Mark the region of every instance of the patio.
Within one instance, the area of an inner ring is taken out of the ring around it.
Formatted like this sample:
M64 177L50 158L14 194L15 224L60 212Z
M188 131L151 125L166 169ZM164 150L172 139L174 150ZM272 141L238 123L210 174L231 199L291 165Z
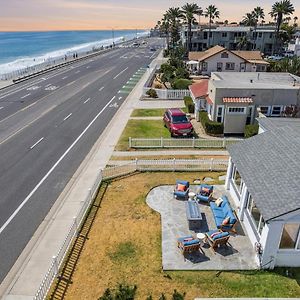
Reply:
M174 186L159 186L150 191L146 200L147 204L153 209L161 214L162 232L162 262L163 270L252 270L258 268L255 259L255 251L239 222L237 226L237 235L231 235L228 247L221 247L214 254L207 244L202 245L203 254L201 251L183 256L177 246L177 238L190 235L194 235L198 232L206 232L216 227L211 210L209 205L201 203L200 208L203 220L201 226L197 232L192 231L189 230L186 216L185 201L173 199L173 194ZM235 208L229 194L225 189L223 185L214 185L214 192L213 197L217 198L224 194L227 196L233 209ZM191 186L189 190L194 191L197 186Z

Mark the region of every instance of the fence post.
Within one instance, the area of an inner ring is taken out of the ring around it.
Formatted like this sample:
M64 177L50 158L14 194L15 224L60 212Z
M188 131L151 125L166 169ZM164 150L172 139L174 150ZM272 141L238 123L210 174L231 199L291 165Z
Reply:
M195 137L193 137L192 143L192 147L195 148Z
M135 171L138 171L138 160L139 159L135 158Z
M161 148L165 147L164 146L163 141L163 137L161 137Z
M213 168L214 158L211 158L210 165L210 171L213 171Z
M55 256L52 257L53 261L53 263L56 276L57 275L59 270L58 267L57 257Z
M226 140L227 139L223 138L223 148L226 148Z
M173 158L173 172L175 172L176 168L176 158Z
M130 136L129 139L129 148L132 148L132 141Z

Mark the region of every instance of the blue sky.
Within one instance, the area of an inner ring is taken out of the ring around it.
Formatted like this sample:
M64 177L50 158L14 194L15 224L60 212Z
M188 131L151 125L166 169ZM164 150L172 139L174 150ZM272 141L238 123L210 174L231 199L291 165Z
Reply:
M131 0L27 0L0 0L1 9L0 12L0 28L2 31L9 30L50 30L81 29L142 28L151 28L155 23L169 7L184 5L187 1L173 0L153 0L149 1ZM197 3L200 7L205 8L212 3L220 9L220 20L240 21L245 13L250 11L257 6L262 6L265 10L268 21L269 17L268 14L274 1L268 0L261 1L251 0L222 0L206 1L203 0L199 1L188 1ZM296 9L295 15L300 18L300 5L299 1L291 0ZM206 19L202 17L202 22Z

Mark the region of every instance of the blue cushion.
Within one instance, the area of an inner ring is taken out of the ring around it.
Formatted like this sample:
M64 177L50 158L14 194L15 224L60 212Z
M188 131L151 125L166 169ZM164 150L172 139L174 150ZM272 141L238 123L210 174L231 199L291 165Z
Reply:
M182 184L188 187L189 187L189 182L188 181L180 180L176 180L176 186L178 184Z
M183 242L183 244L184 246L195 245L200 243L198 239L195 239L187 242Z
M191 236L184 236L186 237L181 237L177 239L178 242L182 242L186 239L194 238Z
M215 219L214 217L217 228L220 228L221 224L222 225L224 218L223 217L219 218L221 217L216 217L215 215Z
M214 217L215 215L216 217L224 219L224 213L222 211L218 210L213 210Z
M228 236L230 234L227 232L220 232L220 234L216 235L212 238L212 240L216 240L221 238L224 237Z
M216 202L210 202L210 206L212 210L216 210L223 211L222 207L218 207L215 203Z
M205 233L208 235L209 236L214 233L220 231L218 229L214 229L212 230L211 230Z
M197 196L196 194L196 197L197 199L202 201L209 202L209 196L206 196L198 194Z

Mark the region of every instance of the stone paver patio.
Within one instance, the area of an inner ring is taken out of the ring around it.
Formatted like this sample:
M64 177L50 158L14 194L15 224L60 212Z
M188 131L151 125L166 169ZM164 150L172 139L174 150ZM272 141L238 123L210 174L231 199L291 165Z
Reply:
M177 246L177 238L189 235L196 235L197 232L205 232L216 228L212 213L209 205L200 203L200 209L203 217L201 228L196 232L189 230L186 216L185 205L185 201L173 199L173 192L174 186L160 186L151 190L146 199L148 205L153 209L161 214L162 230L162 264L164 270L250 270L258 267L255 261L255 253L249 239L245 234L240 222L237 226L238 235L231 235L229 242L231 245L219 248L215 254L206 243L203 247L201 251L183 256ZM233 203L223 185L214 185L214 198L217 198L223 194L227 195L230 202ZM196 186L191 186L190 191L196 190Z

